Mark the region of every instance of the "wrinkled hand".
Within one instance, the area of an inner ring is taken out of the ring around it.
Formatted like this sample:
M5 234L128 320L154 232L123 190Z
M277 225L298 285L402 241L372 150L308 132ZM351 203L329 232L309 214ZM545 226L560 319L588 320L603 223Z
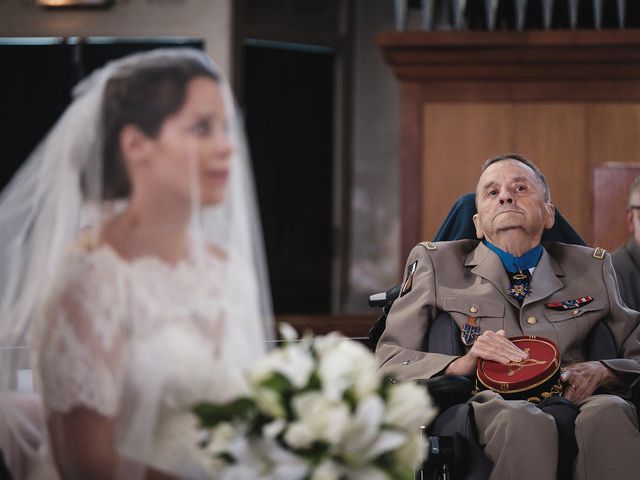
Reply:
M506 338L504 329L496 332L490 331L485 331L482 335L478 336L467 353L450 364L445 371L446 374L471 376L475 373L478 359L491 360L506 365L511 362L520 362L527 358L528 354L519 348Z
M563 396L569 400L574 402L578 402L590 396L600 387L615 387L619 382L616 374L599 361L590 361L569 365L563 368L561 374L561 381L564 382Z

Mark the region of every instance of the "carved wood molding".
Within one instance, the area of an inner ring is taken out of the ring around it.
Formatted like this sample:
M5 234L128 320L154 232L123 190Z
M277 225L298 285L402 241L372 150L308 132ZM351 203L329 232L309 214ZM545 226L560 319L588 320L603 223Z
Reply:
M397 77L402 81L485 80L517 81L528 80L546 81L586 79L621 79L640 78L640 31L628 30L600 31L477 32L387 32L378 34L377 42L383 52L385 59L392 67Z

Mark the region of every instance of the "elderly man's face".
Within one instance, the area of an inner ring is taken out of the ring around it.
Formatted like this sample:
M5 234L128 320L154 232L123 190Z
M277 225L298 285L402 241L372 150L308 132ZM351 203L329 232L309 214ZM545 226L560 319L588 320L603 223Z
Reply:
M554 222L554 208L552 204L545 201L543 187L536 177L534 172L527 165L515 160L502 160L491 165L483 172L479 180L476 193L478 213L474 217L477 237L480 239L484 237L492 243L500 246L500 239L503 234L515 233L537 244L541 238L543 230L552 226Z

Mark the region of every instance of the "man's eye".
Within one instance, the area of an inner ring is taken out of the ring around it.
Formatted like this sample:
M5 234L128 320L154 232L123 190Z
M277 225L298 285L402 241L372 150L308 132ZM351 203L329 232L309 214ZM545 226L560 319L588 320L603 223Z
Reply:
M489 192L488 190L488 195L490 196L494 196L498 194L497 190L490 190Z
M524 185L520 185L516 186L516 191L521 192L523 192L527 190L526 186Z

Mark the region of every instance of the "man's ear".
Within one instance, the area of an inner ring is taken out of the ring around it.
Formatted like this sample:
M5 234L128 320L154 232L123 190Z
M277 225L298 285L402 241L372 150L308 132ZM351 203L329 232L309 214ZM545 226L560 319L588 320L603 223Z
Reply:
M555 222L555 207L552 202L547 202L546 205L547 213L547 217L544 224L544 229L548 229L552 228Z
M145 163L149 157L149 151L151 144L149 137L138 127L132 124L128 124L123 127L119 134L120 149L125 160L125 162L131 165L141 165Z
M484 233L480 224L478 220L478 213L474 214L472 218L476 231L476 236L479 240L480 239L484 238Z
M630 208L626 208L626 218L628 231L631 233L634 233L635 227L634 229L633 216L633 212Z

